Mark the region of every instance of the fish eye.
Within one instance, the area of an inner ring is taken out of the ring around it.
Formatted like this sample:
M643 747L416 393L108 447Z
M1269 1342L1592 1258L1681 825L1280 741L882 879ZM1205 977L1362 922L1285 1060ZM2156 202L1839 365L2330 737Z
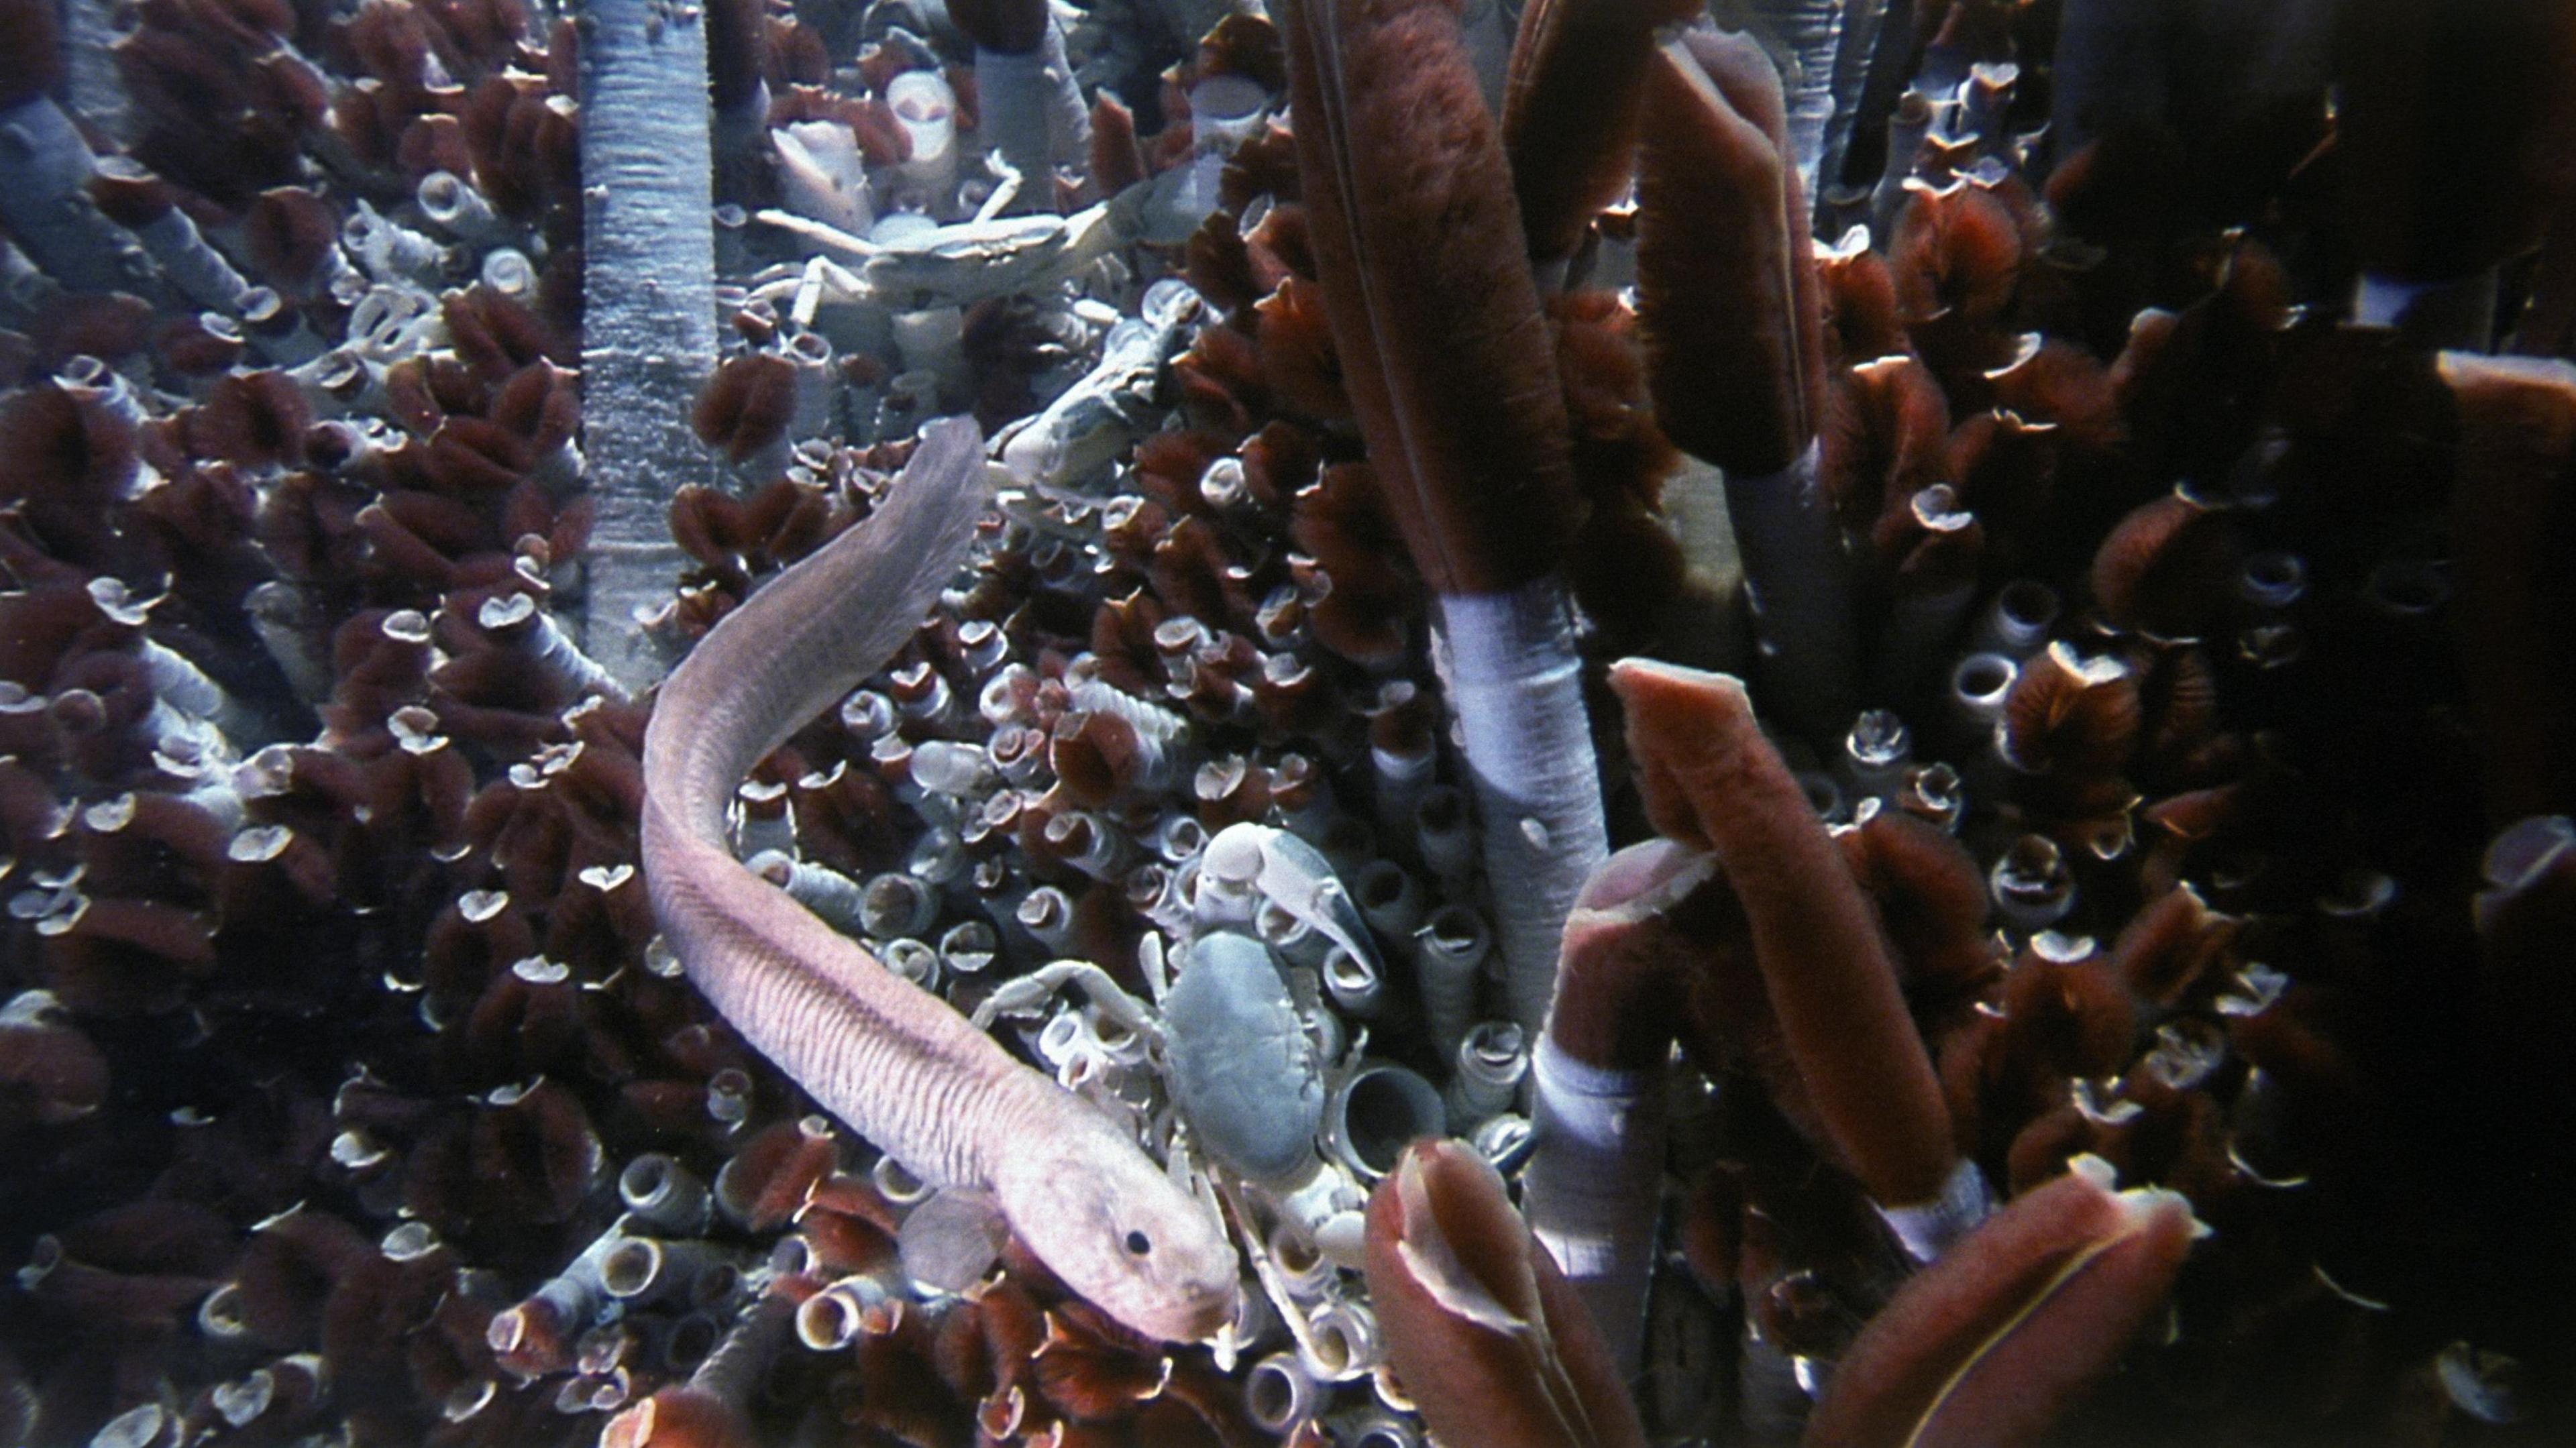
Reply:
M1132 1255L1141 1257L1151 1252L1152 1244L1150 1238L1143 1232L1138 1230L1130 1230L1124 1235L1124 1248Z

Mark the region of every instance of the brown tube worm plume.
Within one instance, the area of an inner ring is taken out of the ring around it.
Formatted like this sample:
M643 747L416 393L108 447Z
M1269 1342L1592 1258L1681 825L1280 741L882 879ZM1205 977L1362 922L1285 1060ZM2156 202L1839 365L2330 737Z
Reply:
M1747 37L1695 31L1662 47L1647 80L1639 180L1639 303L1659 424L1679 447L1731 471L1769 475L1790 465L1815 435L1824 404L1821 298L1797 174L1786 162L1782 91L1769 58Z
M2021 1197L1898 1292L1842 1358L1802 1440L1808 1448L1972 1448L2012 1448L2035 1440L2098 1379L2160 1308L2199 1228L2184 1197L2162 1189L2109 1190L2109 1164L2080 1156L2069 1173Z
M1937 1079L1909 1016L1872 912L1839 849L1780 757L1756 726L1743 684L1731 677L1633 659L1613 665L1610 682L1626 708L1628 746L1640 772L1648 816L1663 835L1714 850L1742 902L1769 998L1816 1113L1840 1154L1881 1206L1908 1206L1942 1198L1957 1161Z
M2576 530L2576 363L2444 352L2438 365L2459 406L2462 433L2450 516L2458 579L2456 642L2483 748L2489 819L2496 822L2576 810L2576 766L2566 742L2576 734L2576 649L2572 647L2568 621L2576 616L2576 591L2565 569L2564 549Z
M1543 270L1560 270L1580 247L1592 217L1619 198L1629 182L1638 134L1638 112L1658 26L1685 18L1695 8L1665 0L1534 0L1521 12L1507 78L1501 125L1532 259Z
M1413 1144L1372 1196L1367 1215L1367 1280L1396 1374L1438 1441L1509 1448L1614 1448L1645 1443L1642 1428L1588 1314L1511 1206L1495 1169L1460 1142L1424 1139Z
M1349 390L1388 505L1426 582L1440 594L1505 593L1552 568L1577 506L1567 462L1566 424L1551 344L1526 259L1517 243L1523 229L1504 158L1447 7L1421 0L1298 0L1280 7L1298 123L1295 134L1317 266Z

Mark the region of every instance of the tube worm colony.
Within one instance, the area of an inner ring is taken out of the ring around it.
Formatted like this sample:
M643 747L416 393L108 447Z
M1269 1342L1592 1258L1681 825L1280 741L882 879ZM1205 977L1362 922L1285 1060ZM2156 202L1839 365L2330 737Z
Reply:
M2162 8L2105 0L1763 0L1696 10L1537 0L1519 10L1404 2L608 6L580 15L518 0L0 0L0 1255L0 1441L50 1444L1348 1443L2550 1443L2575 1427L2566 958L2576 934L2576 684L2563 556L2576 515L2576 36L2564 8L2502 1ZM646 726L667 661L881 503L928 419L978 419L997 495L962 569L888 664L748 769L722 822L769 908L804 910L1067 1095L1240 1259L1232 1320L1186 1344L1052 1272L1041 1231L836 1123L779 1073L758 1011L718 1017L660 935L639 861Z

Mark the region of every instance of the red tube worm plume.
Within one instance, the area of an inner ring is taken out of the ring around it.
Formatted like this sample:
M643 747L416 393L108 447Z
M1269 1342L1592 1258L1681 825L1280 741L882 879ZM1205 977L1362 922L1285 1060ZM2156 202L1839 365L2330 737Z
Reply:
M44 977L56 994L74 1010L93 1015L149 1014L176 1008L186 997L189 978L209 970L216 963L210 923L202 914L174 905L139 899L93 899L43 942Z
M468 368L476 388L496 388L520 370L544 358L566 368L578 363L578 349L527 305L482 283L448 294L442 305L442 319L448 327L451 347ZM463 398L448 404L448 411L481 411L480 402Z
M126 228L142 228L168 214L176 204L176 190L167 182L127 156L101 157L88 185L90 197L104 215Z
M2027 1123L2064 1100L2070 1082L2098 1080L2116 1075L2131 1058L2136 1015L2122 979L2096 951L2092 941L2042 933L2006 974L1999 1016L1983 1017L1968 1031L1955 1035L1942 1061L1953 1114L1966 1138L2000 1153Z
M86 1332L104 1335L166 1333L175 1327L181 1311L216 1285L206 1277L151 1270L120 1271L79 1259L53 1233L38 1237L19 1276L22 1292L48 1316L71 1322Z
M301 187L276 187L261 194L243 221L243 240L254 268L280 291L297 297L327 278L326 264L332 259L339 241L339 220L337 210L317 193Z
M602 1448L757 1448L759 1439L752 1423L740 1407L692 1387L665 1388L610 1420L599 1440Z
M2111 624L2162 639L2200 638L2218 619L2230 596L2226 585L2236 571L2237 540L2222 510L2179 490L2130 512L2106 536L2095 554L2088 580L2096 601Z
M2070 443L2089 450L2106 450L2124 441L2125 432L2108 370L2088 351L2070 342L2025 334L2010 361L1984 374L1991 388L1990 403L2033 421L2059 425Z
M139 462L136 430L97 401L76 396L54 382L48 381L12 392L0 405L0 504L21 505L25 524L49 556L93 566L105 563L116 538L109 510L124 498L137 475Z
M198 379L221 375L229 371L245 352L245 340L237 324L215 312L192 317L172 317L156 328L152 348L156 361L170 372L185 378Z
M536 221L547 208L568 204L579 191L579 140L570 86L549 93L532 81L514 81L506 75L486 79L472 91L463 118L468 141L475 154L474 176L497 209L522 220ZM554 260L567 265L578 257L578 248L557 250ZM556 52L571 60L570 46Z
M1110 89L1102 87L1092 102L1088 165L1090 180L1102 196L1113 196L1147 178L1146 161L1137 136L1133 112ZM1231 219L1220 223L1231 232ZM1191 246L1195 252L1198 240L1194 233Z
M1161 1393L1175 1366L1164 1345L1136 1335L1078 1299L1070 1299L1045 1312L1046 1331L1032 1361L1034 1383L1048 1405L1075 1422L1102 1424L1131 1419L1139 1405Z
M1639 124L1639 110L1658 26L1688 18L1696 7L1667 0L1650 5L1609 0L1537 0L1521 11L1506 82L1501 127L1532 259L1554 286L1581 245L1594 215L1621 197L1630 180Z
M1505 166L1448 11L1398 0L1330 0L1286 8L1282 17L1300 126L1296 136L1318 270L1345 379L1387 504L1425 580L1441 595L1507 592L1547 572L1575 507L1566 462L1563 407L1547 332L1526 262L1510 240L1521 232Z
M2006 758L2019 770L2081 785L2101 780L2122 768L2133 754L2139 735L2141 708L2136 672L2117 655L2105 654L2086 659L2062 639L2025 662L2004 702L1998 737Z
M1289 535L1298 548L1313 559L1329 582L1328 590L1308 607L1308 621L1318 643L1364 666L1390 664L1402 656L1418 600L1418 587L1397 562L1396 532L1367 464L1334 464L1321 469L1314 482L1298 490L1292 501Z
M1849 531L1866 532L1880 519L1907 507L1924 488L1960 479L1949 445L1948 405L1937 381L1919 359L1905 355L1882 355L1840 372L1831 393L1822 437L1819 476Z
M1255 304L1255 334L1260 345L1262 374L1284 409L1320 421L1341 421L1352 416L1352 404L1340 377L1321 285L1292 275Z
M752 1232L770 1232L793 1218L816 1186L838 1166L838 1148L828 1120L810 1114L798 1120L776 1122L746 1143L725 1165L714 1183L715 1199L726 1217Z
M1988 921L1993 906L1984 873L1966 847L1934 825L1897 809L1863 807L1857 827L1839 836L1852 872L1874 901L1908 996L1919 1015L1939 1019L1949 1005L1963 1007L1995 980L2003 966Z
M59 1126L92 1113L104 1102L110 1081L107 1062L84 1033L67 1021L56 1019L52 998L43 992L27 992L0 1007L0 1139L28 1126Z
M1768 476L1792 465L1814 437L1823 409L1823 335L1813 252L1795 173L1783 160L1785 130L1778 79L1763 51L1743 36L1696 32L1664 46L1649 76L1639 177L1638 291L1650 377L1660 426L1676 445L1733 473Z
M532 1087L495 1090L476 1114L469 1143L470 1168L478 1182L482 1208L493 1216L540 1223L566 1221L582 1202L599 1175L605 1157L578 1096L559 1084L541 1080Z
M265 469L298 463L303 435L312 422L311 406L302 388L282 371L270 369L222 377L210 388L203 403L182 415L190 452L197 457L221 459L242 467Z
M341 1218L319 1210L298 1209L259 1225L233 1268L238 1316L246 1333L262 1346L279 1351L299 1350L318 1343L324 1306L333 1284L372 1251L372 1243Z
M441 171L460 178L471 174L474 159L460 119L454 115L436 114L414 119L397 139L395 161L404 174L416 181Z
M2157 1189L2110 1190L2108 1164L2080 1157L2072 1171L2019 1199L1898 1291L1844 1355L1801 1440L1810 1448L1869 1448L1902 1442L1912 1448L2015 1448L2036 1440L2104 1374L2162 1306L2199 1227L2183 1197Z
M2576 735L2576 651L2564 621L2576 615L2576 590L2556 561L2576 538L2576 366L2568 362L2444 353L2438 365L2458 404L2461 442L2449 517L2457 567L2455 637L2483 752L2483 774L2490 821L2576 811L2576 767L2565 742Z
M1195 80L1220 75L1242 76L1274 94L1287 87L1287 73L1280 35L1276 26L1259 13L1238 11L1225 16L1199 38L1193 62Z
M715 369L692 412L692 427L708 446L721 449L734 463L744 463L782 438L796 408L796 371L784 357L756 352L731 358Z
M1627 710L1626 734L1650 822L1666 837L1715 852L1744 908L1769 1001L1810 1101L1834 1148L1882 1207L1910 1207L1942 1199L1957 1164L1937 1079L1909 1017L1875 920L1839 849L1779 756L1757 728L1742 683L1730 677L1630 659L1614 665L1609 680Z
M1911 346L1901 322L1893 277L1885 256L1869 246L1866 227L1854 227L1839 245L1814 248L1825 324L1824 344L1830 371L1909 351Z
M1142 766L1144 745L1133 725L1121 716L1104 711L1068 710L1058 718L1049 738L1049 760L1069 801L1088 810L1104 807L1126 792Z
M2236 938L2243 924L2236 918L2210 910L2191 886L2177 885L2152 899L2130 919L2113 944L2109 964L2139 1001L2158 1010L2172 1009L2190 997L2210 991L2234 972Z
M1978 373L2011 360L2014 342L2000 322L2017 289L2026 242L2006 204L1989 191L1960 180L1942 188L1910 180L1906 205L1900 214L1887 251L1900 319L1956 401L1979 406L1985 401Z
M1423 1139L1412 1144L1372 1195L1367 1214L1366 1275L1396 1373L1438 1440L1510 1448L1613 1448L1644 1443L1643 1429L1589 1315L1515 1212L1494 1169L1460 1142Z

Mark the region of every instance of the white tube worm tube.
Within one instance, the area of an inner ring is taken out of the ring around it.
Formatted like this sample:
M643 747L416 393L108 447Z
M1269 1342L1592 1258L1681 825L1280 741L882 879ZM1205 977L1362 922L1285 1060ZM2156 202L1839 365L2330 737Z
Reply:
M1553 988L1559 934L1582 881L1608 854L1589 718L1583 701L1571 613L1560 582L1549 575L1505 594L1460 594L1441 597L1437 658L1459 730L1479 812L1482 850L1503 959L1507 1015L1534 1038L1542 1023Z
M581 61L581 164L585 198L584 451L596 464L585 645L632 692L661 675L663 663L642 622L661 606L686 558L668 534L668 494L686 481L714 482L715 468L688 423L698 388L715 363L716 345L708 79L704 25L674 22L654 0L598 0L586 8Z
M1482 917L1467 907L1451 904L1434 912L1416 934L1415 957L1426 1027L1440 1058L1453 1060L1474 1017L1477 977L1491 945Z
M1662 1069L1634 1072L1596 1067L1572 1058L1543 1035L1532 1057L1534 1131L1538 1145L1524 1176L1524 1208L1532 1228L1587 1306L1623 1376L1634 1375L1642 1358L1647 1288L1652 1271L1665 1133Z
M127 89L117 67L114 50L132 20L120 26L118 13L123 7L110 0L64 0L62 7L62 53L65 71L63 97L94 133L119 146L130 144L135 130Z
M909 70L887 82L884 99L910 140L910 157L897 168L904 183L922 192L930 210L945 217L955 182L956 158L955 94L944 78L935 70Z
M1784 45L1794 65L1784 84L1790 156L1808 196L1816 196L1819 167L1836 107L1834 84L1845 21L1843 0L1760 0L1753 10Z
M980 132L985 147L1021 175L1021 190L1012 212L1055 211L1053 176L1058 165L1084 166L1089 143L1089 117L1074 80L1061 29L1050 16L1044 41L1034 50L1014 55L977 46L975 65Z
M1810 187L1808 194L1819 206L1824 202L1823 191L1842 185L1844 161L1870 78L1873 60L1889 6L1887 0L1843 0L1840 36L1830 77L1832 113L1824 134L1822 151L1815 179L1821 184Z

